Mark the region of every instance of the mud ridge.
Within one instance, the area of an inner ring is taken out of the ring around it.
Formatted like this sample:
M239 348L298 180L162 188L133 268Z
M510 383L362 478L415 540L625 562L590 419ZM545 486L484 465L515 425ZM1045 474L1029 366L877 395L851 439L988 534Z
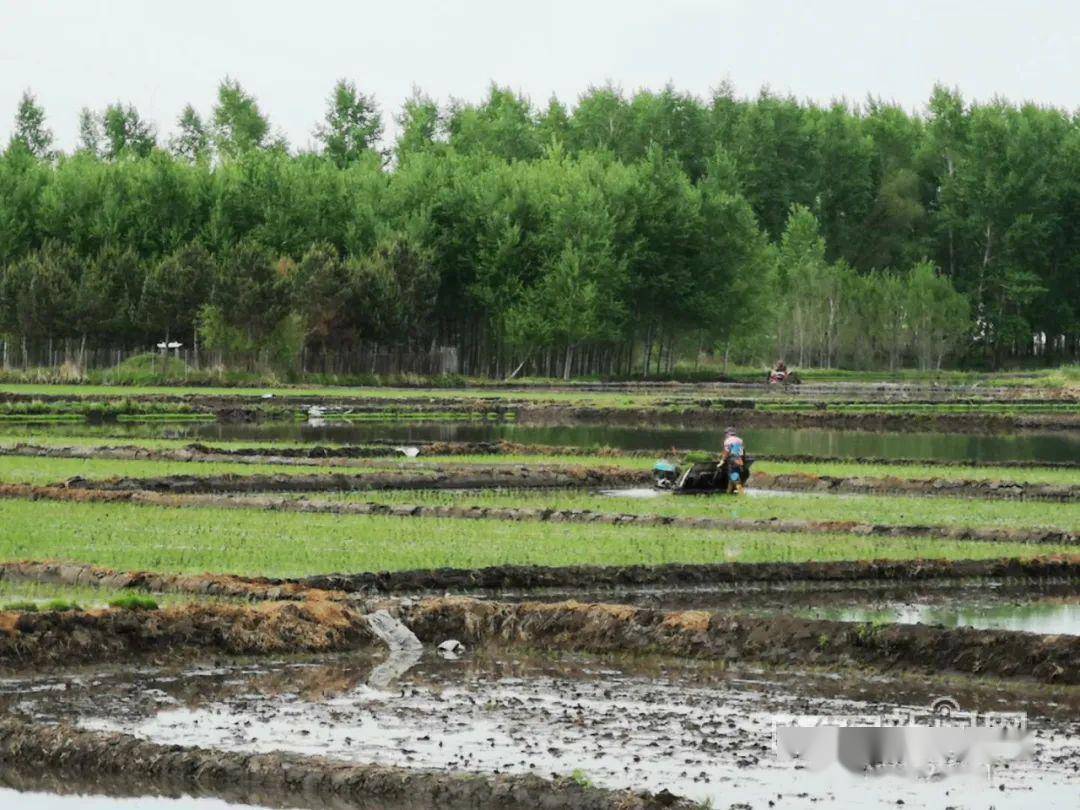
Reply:
M124 477L94 480L77 477L64 482L62 486L69 489L123 492L148 491L180 494L199 493L292 492L467 489L530 488L579 488L639 485L652 481L650 471L608 467L600 468L510 465L491 466L467 465L461 468L434 466L391 472L373 472L359 475L335 474L182 476L182 475L141 478Z
M303 582L226 574L173 574L144 571L120 571L100 566L60 561L25 561L0 562L0 581L56 585L113 590L135 590L158 594L171 593L223 598L268 601L313 600L343 601L349 598L345 592L316 588Z
M922 479L911 479L892 476L878 477L845 477L800 473L770 474L753 471L750 485L761 489L787 491L854 494L936 496L1001 500L1029 500L1063 502L1074 502L1080 499L1080 485L1034 483L1008 480L936 478Z
M673 612L627 606L572 602L544 603L506 603L463 597L435 597L402 606L402 619L421 640L461 639L469 643L498 642L584 650L598 652L667 654L727 661L748 660L787 668L811 666L865 666L1024 679L1056 684L1080 684L1080 636L1046 635L1009 631L899 624L879 625L798 618L793 616L753 617L693 610Z
M1062 557L1008 558L981 560L879 560L828 562L774 563L669 564L654 566L575 566L553 567L508 565L473 569L440 569L320 575L293 580L299 584L321 589L371 595L385 595L427 592L531 590L551 588L601 588L622 589L641 586L673 586L686 587L718 585L780 584L802 582L881 582L890 584L913 583L942 579L957 580L974 579L1071 580L1080 579L1080 555Z
M371 764L350 764L324 758L284 753L251 754L151 743L128 734L80 730L65 725L49 726L10 719L0 720L0 765L29 766L83 778L126 775L173 789L181 785L199 793L234 795L238 787L297 796L310 796L359 808L393 808L397 810L440 808L467 810L493 808L533 810L652 810L660 808L688 808L697 806L668 793L655 795L582 786L569 777L546 779L533 775L479 774L432 771Z
M24 443L0 447L0 456L128 460L152 460L186 462L215 462L228 461L233 463L320 466L350 466L350 462L381 458L399 458L403 455L398 448L406 443L418 448L420 456L493 455L549 455L600 458L667 458L681 461L690 453L702 451L688 448L650 449L646 450L518 443L505 440L472 442L440 441L396 442L378 440L362 445L317 445L286 447L229 446L194 443L175 449L150 448L134 445L69 446L47 446ZM807 454L756 454L756 461L815 464L852 464L935 467L978 467L1008 469L1080 469L1080 461L984 460L979 461L903 458L826 456Z
M648 470L607 467L584 467L520 465L491 466L465 465L460 467L432 466L409 471L374 472L358 475L339 474L174 476L143 478L125 477L93 480L77 477L62 483L68 489L125 492L144 491L192 494L282 492L352 492L389 490L591 488L651 485L653 476ZM894 477L845 477L799 473L771 474L754 471L750 485L759 489L786 491L828 493L958 497L964 498L1072 502L1080 500L1080 485L1034 483L1008 480L935 478L913 479Z
M1080 554L1071 556L974 560L869 560L830 562L776 563L669 564L654 566L573 566L553 567L508 565L471 569L426 569L389 572L338 573L288 579L217 574L179 575L140 571L126 572L93 565L62 561L21 561L0 563L0 581L63 585L67 586L279 601L292 599L347 600L366 611L384 606L376 602L360 603L357 598L453 591L468 592L528 591L550 589L620 589L654 586L690 587L848 583L903 585L938 580L976 581L983 580L1019 582L1033 584L1080 580Z
M802 588L861 587L870 589L915 587L926 582L1003 583L1018 587L1036 587L1080 581L1080 555L1070 557L1012 558L977 560L854 561L819 563L670 564L655 566L581 566L549 567L508 565L474 569L437 569L319 575L289 579L238 576L225 574L175 575L150 572L125 572L88 564L59 561L24 561L0 563L0 581L163 593L176 593L204 597L229 597L250 600L341 600L364 612L386 609L385 597L452 592L478 594L602 591L617 593L639 588L666 587L683 589L706 588Z
M365 615L352 607L329 600L266 602L254 606L223 604L191 604L152 610L107 609L34 612L0 612L0 666L11 669L123 660L129 656L171 656L212 653L241 655L344 651L379 643Z
M858 412L848 413L819 410L800 412L761 411L756 409L688 408L676 410L558 406L524 406L517 409L517 421L521 424L546 425L599 424L623 425L722 426L735 422L743 427L770 427L785 428L818 427L905 432L924 431L938 431L958 433L999 433L1018 429L1067 430L1080 429L1080 414L1032 414L926 413L922 414Z

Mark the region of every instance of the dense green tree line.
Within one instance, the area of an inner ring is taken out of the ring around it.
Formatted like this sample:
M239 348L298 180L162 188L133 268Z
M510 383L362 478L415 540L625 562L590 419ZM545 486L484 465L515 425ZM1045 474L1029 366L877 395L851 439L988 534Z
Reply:
M396 140L387 148L379 105L347 80L335 85L314 135L318 149L292 151L250 93L226 78L208 115L186 105L167 141L128 103L79 113L79 145L71 155L57 152L43 111L29 92L23 96L0 168L0 332L16 347L62 340L84 347L140 346L168 337L204 344L246 364L268 351L284 365L304 345L310 353L375 344L415 349L456 345L467 373L657 371L702 348L744 361L784 355L790 362L851 367L889 367L1076 357L1080 351L1080 126L1075 115L1031 105L966 103L957 92L937 88L921 116L881 102L823 107L765 93L741 99L723 87L706 101L668 88L627 96L610 87L593 88L571 110L554 99L542 109L497 86L480 103L439 105L418 92L402 106Z

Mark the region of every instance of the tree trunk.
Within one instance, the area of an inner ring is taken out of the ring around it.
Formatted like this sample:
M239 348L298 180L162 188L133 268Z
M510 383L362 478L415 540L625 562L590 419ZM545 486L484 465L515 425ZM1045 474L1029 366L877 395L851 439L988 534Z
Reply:
M652 350L653 336L653 327L650 325L647 330L645 339L643 365L643 378L648 380L650 367Z
M566 349L565 362L563 373L563 380L568 382L571 378L571 374L574 352L573 344L569 344Z

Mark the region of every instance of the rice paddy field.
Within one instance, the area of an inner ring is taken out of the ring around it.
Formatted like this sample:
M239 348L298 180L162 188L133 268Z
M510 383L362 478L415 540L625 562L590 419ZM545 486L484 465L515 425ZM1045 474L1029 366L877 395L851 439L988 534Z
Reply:
M137 762L163 762L168 746L182 746L185 772L206 776L170 794L178 810L235 804L264 807L897 807L1076 807L1080 778L1080 411L1075 389L1027 377L974 385L960 377L945 384L823 378L780 389L755 384L522 386L457 389L234 389L0 385L0 666L0 799L65 793L74 756L98 762L123 746ZM830 768L807 765L808 752L776 744L773 730L803 716L864 717L924 712L945 695L964 713L1010 712L1025 719L1014 749L1002 744L935 761L933 742L894 741ZM661 457L681 466L718 450L728 423L739 429L754 460L745 492L691 495L656 487L652 467ZM93 789L120 808L127 797L166 792L165 768ZM302 772L306 793L300 799L285 775Z

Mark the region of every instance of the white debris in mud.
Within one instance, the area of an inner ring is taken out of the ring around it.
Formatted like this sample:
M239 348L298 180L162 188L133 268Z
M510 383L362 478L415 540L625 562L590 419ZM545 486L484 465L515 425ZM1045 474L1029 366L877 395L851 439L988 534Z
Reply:
M465 646L459 641L455 639L448 639L438 645L437 650L442 657L448 659L455 659L461 655L465 650Z
M600 490L598 494L602 496L616 498L641 499L649 499L667 496L671 494L669 491L660 490L655 488L627 488L625 489L616 489Z
M772 742L774 724L803 714L872 715L873 705L851 701L811 699L778 692L770 681L726 681L707 687L610 671L559 675L527 673L524 677L495 677L463 661L440 664L440 674L433 677L420 665L387 689L373 688L369 682L326 700L306 699L297 694L245 694L187 708L164 710L141 722L83 721L90 728L124 730L154 741L257 752L285 750L358 761L476 772L530 772L543 775L580 773L599 786L671 791L720 808L743 801L753 807L821 806L821 802L860 807L919 807L1074 808L1080 780L1073 768L1079 743L1060 734L1038 738L1035 759L997 771L992 785L984 777L958 776L939 782L859 777L837 768L814 773L777 761Z

